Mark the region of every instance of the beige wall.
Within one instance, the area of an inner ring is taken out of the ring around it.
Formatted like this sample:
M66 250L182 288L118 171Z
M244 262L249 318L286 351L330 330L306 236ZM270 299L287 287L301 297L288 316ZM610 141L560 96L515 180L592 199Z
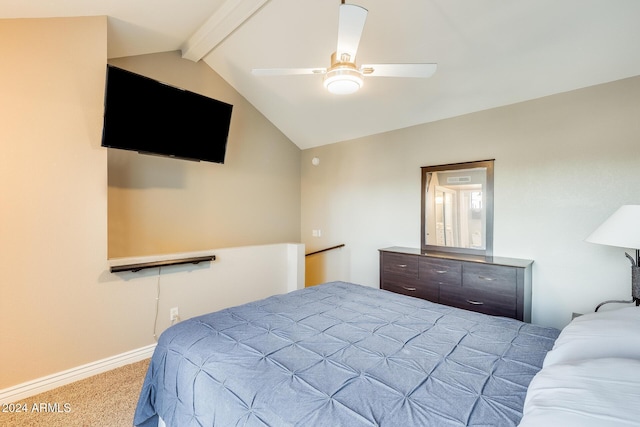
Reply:
M116 290L100 283L99 277L106 267L106 188L107 154L100 144L104 72L106 60L106 18L63 19L0 20L0 148L0 270L2 277L0 284L0 388L104 357L109 348L118 353L130 347L135 338L124 336L115 346L109 336L127 325L107 307L119 297Z
M161 288L157 326L158 333L168 326L168 308L178 306L183 318L289 290L302 272L298 265L298 245L280 244L218 249L228 245L240 246L246 242L282 242L299 239L299 151L227 86L220 84L219 78L199 65L184 62L171 53L118 61L148 71L162 68L171 81L189 88L200 88L236 105L228 161L224 166L190 163L185 167L181 161L140 156L118 159L129 173L150 173L136 188L130 188L127 179L120 177L117 189L125 193L163 193L163 205L148 208L165 211L180 203L194 204L193 211L210 208L211 221L222 222L226 228L213 231L202 224L197 231L208 236L205 243L218 257L215 263L191 268L184 266L142 271L138 274L110 274L107 258L107 149L101 147L107 23L106 17L0 20L0 302L0 392L28 382L152 345L157 292ZM189 199L194 191L199 191L200 205ZM214 180L220 191L201 181ZM208 280L201 280L206 267ZM203 219L196 211L193 218Z
M194 162L144 155L121 150L109 150L108 159L109 191L109 258L201 250L216 247L227 247L284 242L298 242L300 238L300 150L206 64L181 59L179 51L110 60L112 64L234 105L225 163Z
M378 249L389 246L420 247L420 167L425 166L495 158L495 214L494 255L535 259L533 274L533 322L560 327L570 320L572 312L590 312L601 300L630 298L630 265L622 249L585 243L584 239L622 204L640 204L640 102L640 76L590 88L387 133L303 151L302 160L302 237L309 250L341 243L347 244L341 255L346 271L342 278L375 287L379 286ZM311 237L314 229L322 229L322 238ZM311 166L313 156L320 157L320 166Z

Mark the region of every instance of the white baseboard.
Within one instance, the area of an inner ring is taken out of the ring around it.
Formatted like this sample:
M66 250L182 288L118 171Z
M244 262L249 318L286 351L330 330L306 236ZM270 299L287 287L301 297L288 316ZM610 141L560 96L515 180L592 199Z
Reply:
M156 343L148 346L117 355L44 377L13 386L5 389L0 390L0 404L16 402L20 400L88 377L151 357L156 346Z

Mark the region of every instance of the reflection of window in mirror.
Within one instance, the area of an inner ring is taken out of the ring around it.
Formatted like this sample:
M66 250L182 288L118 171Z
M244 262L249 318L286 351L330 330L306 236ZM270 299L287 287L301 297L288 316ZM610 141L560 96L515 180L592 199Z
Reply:
M422 251L440 251L475 254L488 256L492 255L493 227L493 160L485 161L422 167Z

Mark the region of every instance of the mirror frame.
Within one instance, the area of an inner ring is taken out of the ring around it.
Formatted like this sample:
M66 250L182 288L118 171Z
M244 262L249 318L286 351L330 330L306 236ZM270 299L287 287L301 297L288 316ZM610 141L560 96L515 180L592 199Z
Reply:
M434 252L443 252L476 255L490 257L493 255L494 206L494 159L487 160L421 167L422 174L421 179L421 253ZM483 190L485 193L485 202L486 206L485 217L486 222L485 227L485 249L480 249L433 245L427 244L426 233L427 216L426 209L426 197L427 177L429 173L453 171L464 169L472 169L475 168L486 168L486 186Z

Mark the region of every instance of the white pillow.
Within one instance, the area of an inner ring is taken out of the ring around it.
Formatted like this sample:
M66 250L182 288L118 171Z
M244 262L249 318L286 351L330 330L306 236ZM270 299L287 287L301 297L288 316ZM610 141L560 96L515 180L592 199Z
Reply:
M547 353L543 365L544 367L559 363L596 358L617 357L640 359L640 307L628 307L623 309L586 314L576 318L562 330L551 351Z
M638 405L640 401L640 360L634 359L602 358L578 361L574 363L558 364L544 368L536 374L529 386L525 400L522 420L518 427L596 427L639 426Z

